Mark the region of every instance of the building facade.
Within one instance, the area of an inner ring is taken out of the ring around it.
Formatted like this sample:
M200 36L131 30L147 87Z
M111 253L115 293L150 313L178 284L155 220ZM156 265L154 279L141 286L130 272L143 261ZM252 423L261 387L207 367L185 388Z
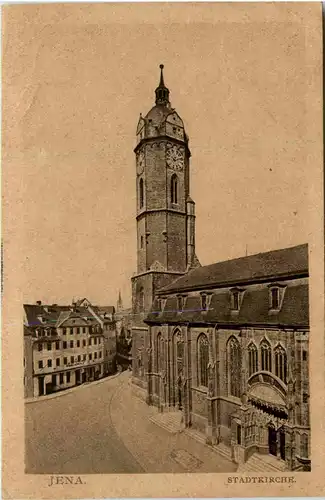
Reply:
M145 369L147 376L147 401L163 411L177 410L183 413L184 426L194 428L204 435L208 444L215 445L222 443L230 447L233 460L239 464L245 462L255 453L272 455L283 461L288 470L310 470L309 370L308 251L306 244L300 246L237 259L203 267L186 275L158 292L152 311L146 319L149 326L148 345Z
M156 106L138 123L136 152L137 162L137 274L132 278L133 306L132 348L133 360L133 381L149 404L157 406L160 411L181 411L183 425L203 435L209 445L216 446L221 443L229 447L232 458L238 464L244 463L255 453L275 456L288 470L310 470L309 365L308 246L304 245L241 258L201 267L195 255L195 218L194 203L189 196L189 146L182 120L169 103L169 93L162 78L156 92Z
M69 388L104 377L113 371L114 361L116 354L116 336L114 316L114 308L100 308L92 305L84 298L83 302L75 303L70 306L45 305L41 303L24 305L24 387L25 397L36 397L41 396Z

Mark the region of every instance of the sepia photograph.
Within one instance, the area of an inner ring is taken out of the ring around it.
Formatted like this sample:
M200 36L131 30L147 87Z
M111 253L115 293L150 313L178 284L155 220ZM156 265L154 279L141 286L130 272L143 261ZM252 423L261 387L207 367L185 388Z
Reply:
M88 475L119 475L131 477L220 473L224 485L236 478L265 478L259 483L295 483L314 472L312 444L319 432L312 417L314 359L324 340L309 341L325 329L315 318L323 299L316 304L315 270L322 276L322 262L315 266L323 230L318 224L322 207L321 122L320 6L241 4L146 5L147 20L143 20L145 5L73 4L6 5L2 13L3 64L4 264L14 277L3 291L13 295L6 312L6 324L14 325L16 366L12 382L18 389L11 397L11 408L20 407L13 419L19 427L23 476L43 478L52 495L59 495L58 487L85 485ZM3 339L4 363L9 363L13 330ZM130 488L120 494L132 497Z

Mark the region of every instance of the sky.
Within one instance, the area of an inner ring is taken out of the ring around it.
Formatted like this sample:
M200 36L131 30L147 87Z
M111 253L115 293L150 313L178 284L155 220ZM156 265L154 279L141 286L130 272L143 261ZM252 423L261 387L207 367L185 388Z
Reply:
M182 117L190 140L191 158L191 196L196 203L196 252L202 265L259 252L308 242L311 235L310 212L313 201L313 171L306 167L310 148L308 140L308 101L313 82L312 67L306 56L306 34L298 18L291 22L277 22L275 17L247 15L243 6L223 12L221 7L213 6L202 15L174 15L173 7L151 6L144 21L140 6L93 5L46 5L12 6L3 13L4 129L4 192L10 193L3 209L9 220L4 241L14 245L20 257L20 297L23 302L71 303L72 298L86 297L95 304L115 306L119 289L126 307L132 299L130 279L136 268L135 171L135 133L140 112L146 114L154 104L154 91L159 81L159 64L165 64L164 74L172 105Z

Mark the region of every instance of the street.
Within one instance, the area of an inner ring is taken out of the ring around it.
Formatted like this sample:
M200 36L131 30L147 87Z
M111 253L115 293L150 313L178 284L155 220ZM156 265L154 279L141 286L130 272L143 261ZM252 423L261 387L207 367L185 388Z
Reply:
M143 470L117 435L112 425L109 408L112 396L121 384L119 377L112 377L96 385L92 384L80 387L73 392L59 395L57 398L25 404L26 434L26 473L69 474L114 473L139 473Z
M237 466L230 461L184 433L172 434L152 422L150 418L157 414L157 409L149 406L135 395L131 380L130 372L124 372L119 375L110 377L97 383L81 386L70 392L58 395L53 398L36 401L25 404L26 420L26 473L68 474L115 473L145 473L220 472L234 472Z

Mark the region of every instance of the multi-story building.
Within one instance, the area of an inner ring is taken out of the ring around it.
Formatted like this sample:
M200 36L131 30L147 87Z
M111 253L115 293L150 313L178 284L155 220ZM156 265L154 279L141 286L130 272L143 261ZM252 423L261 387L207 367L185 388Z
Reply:
M137 273L132 279L133 303L132 347L133 351L133 381L148 403L157 406L160 411L179 412L184 426L193 429L204 437L210 446L225 445L234 462L245 463L252 454L276 456L286 469L310 469L309 373L308 245L272 251L201 267L196 257L194 227L194 204L189 193L189 149L183 121L169 103L169 92L162 78L156 92L156 104L145 117L140 117L137 130L138 143L135 149L137 169Z
M48 394L98 379L113 371L116 349L116 336L114 316L114 308L101 308L93 306L89 302L80 304L75 303L70 306L49 305L36 304L24 304L24 367L25 397L34 397Z

